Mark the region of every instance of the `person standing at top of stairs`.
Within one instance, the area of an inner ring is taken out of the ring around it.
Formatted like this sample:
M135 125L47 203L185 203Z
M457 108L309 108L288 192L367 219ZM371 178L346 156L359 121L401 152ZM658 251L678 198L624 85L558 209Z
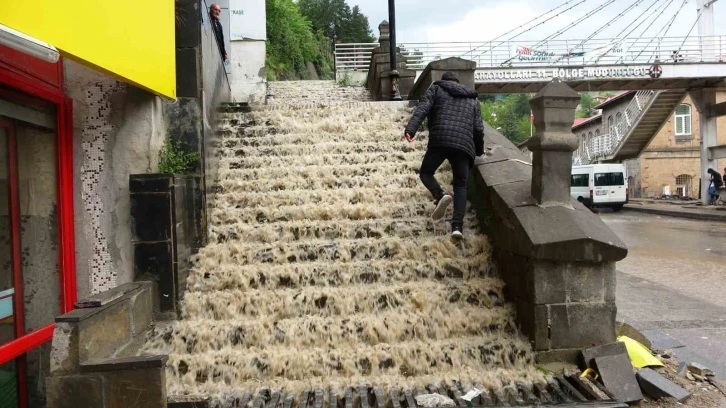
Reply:
M445 72L441 81L434 82L429 88L415 110L405 129L405 139L411 143L425 118L428 118L429 138L426 153L421 164L420 179L433 196L436 206L431 217L436 220L443 218L447 208L452 201L452 196L444 191L433 175L445 160L449 161L453 175L453 194L454 209L451 224L453 238L462 238L463 220L466 205L468 173L476 157L483 154L483 125L480 105L475 91L459 83L459 79L454 72Z

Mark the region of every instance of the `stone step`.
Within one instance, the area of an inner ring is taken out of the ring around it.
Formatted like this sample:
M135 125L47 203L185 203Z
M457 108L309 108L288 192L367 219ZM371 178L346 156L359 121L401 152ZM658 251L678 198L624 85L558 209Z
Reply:
M247 128L238 138L228 137L224 141L237 141L236 146L244 147L278 146L282 145L333 142L364 143L374 141L400 141L405 144L402 132L394 132L390 129L378 131L359 131L346 129L331 131L328 132L314 129L309 130L305 133L291 131L283 134L279 133L273 134L269 133L270 129L265 129L268 133L262 136L254 136L251 134L252 128ZM426 139L417 136L417 142L425 142ZM225 142L225 147L232 147L232 145L227 145Z
M407 173L404 169L398 170L393 166L377 170L371 170L371 175L352 176L342 175L337 177L330 174L326 175L322 172L314 172L308 177L303 170L301 176L282 176L276 177L276 170L271 170L268 177L255 180L231 179L221 180L218 184L224 189L225 193L232 196L236 193L253 192L272 192L294 190L320 190L333 191L339 189L382 189L419 188L426 191L421 183L419 173L410 169ZM445 173L435 176L442 186L450 186L452 181L452 175ZM345 170L338 173L344 174ZM382 198L388 197L387 193Z
M190 272L187 284L190 290L201 291L239 290L258 289L274 290L281 289L299 289L305 287L341 287L368 284L386 285L416 281L438 281L446 279L465 279L491 277L489 251L483 251L475 255L464 258L441 258L434 262L415 260L379 260L350 262L335 264L327 261L276 265L260 264L244 265L207 262L198 264Z
M236 191L232 189L228 192L220 186L213 198L216 204L220 206L245 207L254 207L314 204L339 204L344 203L351 204L380 203L387 199L386 204L393 202L400 202L404 200L433 202L431 195L423 186L402 188L345 188L318 190L301 189L277 191ZM255 175L262 177L263 171L254 170L246 179L256 179Z
M344 346L330 350L326 348L311 348L301 349L297 347L282 346L263 349L238 350L226 349L215 352L170 356L168 368L180 376L183 383L206 383L219 384L244 382L251 380L269 380L279 377L294 381L310 380L310 378L321 377L345 379L347 373L360 372L364 374L360 381L371 382L377 377L400 374L407 376L424 376L456 369L462 361L467 361L469 365L483 371L499 368L517 368L517 362L533 364L533 355L524 339L504 343L497 335L483 334L476 336L463 337L441 341L413 341L394 344L362 345L352 348Z
M311 166L332 165L385 163L393 161L406 162L419 162L423 159L424 152L418 151L411 151L407 152L393 151L395 152L350 154L343 153L333 154L324 154L301 156L263 156L239 158L224 158L220 159L220 167L229 171L229 169L267 169L285 167L289 167L298 168L306 166Z
M270 157L278 156L282 157L287 156L304 156L309 155L332 154L396 153L421 152L421 157L426 149L426 145L422 143L416 144L408 143L402 140L394 140L390 141L385 141L358 143L340 142L325 142L301 145L292 144L269 147L248 147L228 150L223 153L223 157L227 157L246 158L259 156Z
M314 221L342 220L362 220L378 218L402 218L429 217L432 210L431 202L409 202L407 203L391 205L387 207L381 207L374 204L360 204L328 205L310 204L286 206L281 206L277 208L215 208L210 211L210 215L221 225L240 222L259 223L270 223L288 221L310 220ZM409 185L413 186L417 183L412 179ZM401 184L394 184L395 188Z
M295 177L305 179L325 179L331 177L358 177L362 176L369 177L386 177L398 174L410 174L419 175L421 161L403 162L394 161L390 163L359 165L317 166L307 166L299 168L287 167L283 168L261 169L234 169L228 171L223 180L244 181L268 179L290 179ZM441 167L438 174L443 174L450 171L450 166L447 164Z
M433 220L427 217L407 219L381 219L357 221L340 220L311 222L307 221L285 222L265 224L251 224L243 222L211 227L210 241L219 243L243 240L248 242L271 243L288 243L315 239L338 240L391 237L406 238L415 238L441 235L449 232L449 226L445 222ZM474 215L470 215L465 220L465 228L464 233L471 236L478 234L478 230L472 227L475 223Z
M310 348L318 344L334 343L338 347L354 347L359 344L372 345L383 343L389 344L419 340L439 341L454 337L474 336L485 331L501 331L514 333L516 329L513 312L505 309L487 309L466 305L450 311L445 317L439 310L432 316L416 313L385 312L375 315L358 314L349 316L334 316L330 317L310 316L279 320L273 322L266 318L222 320L186 320L174 325L158 327L150 334L154 339L154 346L162 350L168 347L174 338L186 339L188 353L194 354L225 349L244 350L251 348L284 346ZM199 334L201 327L205 335ZM402 326L411 329L401 330Z
M321 261L325 260L343 262L347 262L380 259L401 259L424 260L436 258L450 258L458 256L472 256L489 249L488 241L480 236L471 236L459 241L453 241L447 234L413 239L403 239L395 237L382 237L374 239L332 240L315 240L287 243L278 243L270 244L254 242L236 242L210 243L199 251L199 256L204 258L206 262L214 262L219 264L230 263L239 265L260 263L265 264L283 264L287 263Z
M394 309L402 313L422 312L427 313L436 313L440 310L445 314L465 305L496 308L488 293L490 289L500 286L496 279L484 278L475 278L467 281L455 280L436 282L417 281L384 285L369 284L345 287L307 287L300 289L254 290L234 290L199 292L190 292L185 295L183 316L193 316L198 319L227 320L243 317L267 317L272 320L286 319L308 315L315 316L343 316L353 314L380 313Z

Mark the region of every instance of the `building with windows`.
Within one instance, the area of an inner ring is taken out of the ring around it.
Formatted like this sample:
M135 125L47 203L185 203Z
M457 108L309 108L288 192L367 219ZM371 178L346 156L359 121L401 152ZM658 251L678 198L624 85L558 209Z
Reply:
M638 159L626 160L630 198L651 198L664 196L699 197L700 179L699 114L688 94L663 125L654 138ZM587 141L596 136L610 134L620 121L625 120L625 109L635 95L635 91L627 91L614 96L596 106L598 113L590 118L576 119L571 129L580 141L579 153ZM726 117L718 117L718 144L726 143ZM726 101L726 92L717 92L717 102ZM723 164L719 164L718 172L723 173Z

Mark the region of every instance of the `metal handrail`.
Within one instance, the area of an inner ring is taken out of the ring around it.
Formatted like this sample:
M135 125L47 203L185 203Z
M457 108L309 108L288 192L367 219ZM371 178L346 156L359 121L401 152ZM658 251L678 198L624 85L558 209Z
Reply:
M614 153L615 149L629 134L639 121L640 116L644 114L649 108L652 101L656 96L658 92L651 90L643 90L636 93L622 112L623 116L621 120L614 123L608 134L597 136L587 141L581 149L585 154L580 157L582 163L587 164Z
M691 36L687 37L672 37L613 39L593 39L573 49L570 44L582 42L577 40L549 40L545 42L531 41L457 42L423 43L400 43L401 53L408 58L407 66L411 69L420 69L435 60L450 57L459 57L475 61L478 68L488 68L518 66L541 67L556 66L561 67L573 65L579 66L636 65L726 62L726 50L722 45L724 36ZM335 45L336 62L340 62L341 69L348 69L352 60L356 69L369 65L371 52L379 43L344 43Z

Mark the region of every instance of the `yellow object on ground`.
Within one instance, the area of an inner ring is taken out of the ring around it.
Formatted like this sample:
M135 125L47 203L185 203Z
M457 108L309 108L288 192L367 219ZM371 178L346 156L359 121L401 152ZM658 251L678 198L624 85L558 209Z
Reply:
M626 336L621 336L616 339L625 344L629 357L633 366L637 368L650 367L656 366L661 367L665 365L662 362L654 356L648 348L635 340Z
M64 57L68 57L90 67L160 95L174 99L176 95L175 12L173 0L132 1L128 0L40 0L30 3L26 0L0 0L0 23L56 47Z
M580 378L582 378L586 377L590 374L593 374L593 379L596 380L599 376L596 371L591 368L587 368L585 371L584 370L580 376Z

